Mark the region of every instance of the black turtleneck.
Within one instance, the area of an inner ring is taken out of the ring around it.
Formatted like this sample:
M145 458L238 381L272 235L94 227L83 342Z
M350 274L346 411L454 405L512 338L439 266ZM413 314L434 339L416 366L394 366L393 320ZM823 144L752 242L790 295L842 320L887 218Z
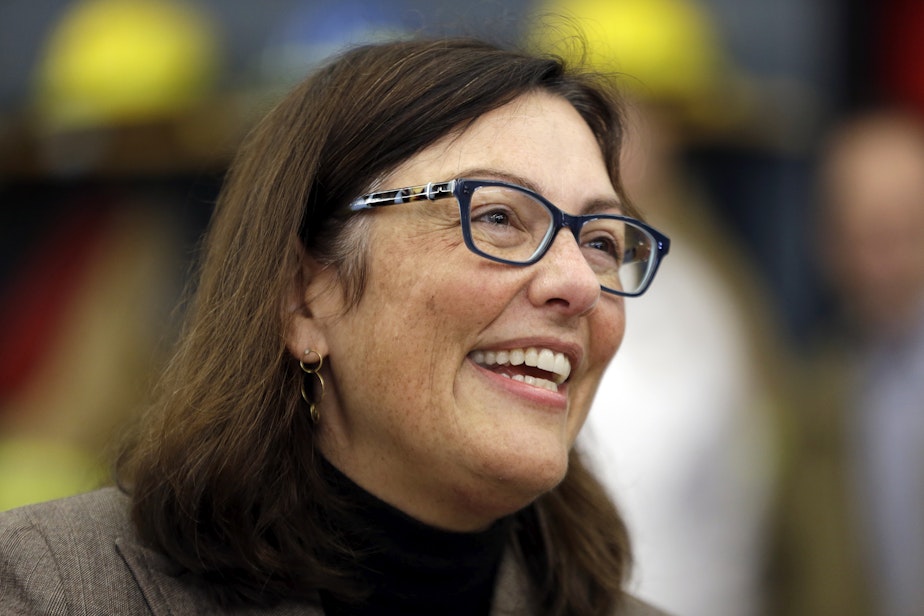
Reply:
M489 613L498 567L508 536L509 523L503 519L482 532L466 533L441 530L418 521L367 492L331 465L325 464L328 479L336 492L356 506L341 519L331 521L333 527L340 532L359 559L357 575L370 592L361 604L348 603L325 591L320 592L326 616L400 614L406 616L435 614L469 616Z

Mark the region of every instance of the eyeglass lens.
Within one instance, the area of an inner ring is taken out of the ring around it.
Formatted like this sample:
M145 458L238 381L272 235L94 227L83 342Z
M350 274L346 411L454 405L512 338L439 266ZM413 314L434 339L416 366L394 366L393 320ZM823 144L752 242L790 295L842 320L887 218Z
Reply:
M505 186L480 186L471 193L469 223L472 241L477 250L487 255L507 261L524 263L530 261L545 248L555 230L552 212L542 203L526 192ZM618 219L604 217L587 220L581 229L579 243L582 253L604 288L627 293L635 293L645 284L655 240L642 228Z

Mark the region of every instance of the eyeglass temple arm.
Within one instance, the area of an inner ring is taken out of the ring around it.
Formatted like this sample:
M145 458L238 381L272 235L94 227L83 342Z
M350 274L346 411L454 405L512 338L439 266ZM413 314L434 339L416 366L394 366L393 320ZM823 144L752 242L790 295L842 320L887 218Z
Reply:
M370 193L354 200L348 205L349 210L355 212L370 208L407 203L417 201L438 199L452 196L456 181L452 180L448 182L430 183L423 185Z

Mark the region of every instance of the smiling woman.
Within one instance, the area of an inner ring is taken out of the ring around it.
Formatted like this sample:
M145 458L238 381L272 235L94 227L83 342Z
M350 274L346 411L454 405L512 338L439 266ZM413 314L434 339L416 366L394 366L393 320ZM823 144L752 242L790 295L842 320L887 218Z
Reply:
M276 107L251 135L231 169L206 240L200 280L184 334L159 388L158 401L119 461L120 491L110 489L5 515L0 524L0 608L64 614L70 601L91 602L103 613L197 613L233 607L269 614L654 614L622 590L630 559L627 534L614 506L572 448L604 370L623 338L625 297L644 293L669 245L668 238L641 221L621 190L618 171L620 108L605 81L545 59L469 40L394 42L350 50L307 79ZM101 575L86 576L62 554L90 553ZM59 567L34 567L42 559Z

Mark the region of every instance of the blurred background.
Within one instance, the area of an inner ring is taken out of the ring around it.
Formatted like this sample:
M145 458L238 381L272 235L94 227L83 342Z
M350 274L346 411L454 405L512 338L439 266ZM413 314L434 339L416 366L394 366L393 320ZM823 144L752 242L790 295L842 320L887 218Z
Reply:
M0 510L91 488L106 480L112 444L121 428L143 409L148 389L180 326L183 293L226 166L240 140L271 104L324 57L353 43L420 34L461 34L572 55L574 26L587 38L589 64L618 75L629 107L624 170L628 191L654 224L673 237L673 249L650 293L628 304L629 333L602 386L581 445L622 508L635 539L637 563L631 589L678 614L924 614L924 328L924 4L916 0L496 0L262 0L1 0L0 25Z

